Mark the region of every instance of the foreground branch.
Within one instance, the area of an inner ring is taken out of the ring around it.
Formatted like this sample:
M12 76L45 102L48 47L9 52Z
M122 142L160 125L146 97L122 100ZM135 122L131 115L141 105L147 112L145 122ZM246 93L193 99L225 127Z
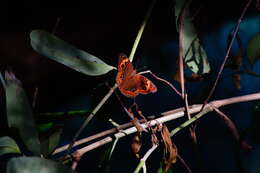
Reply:
M205 114L211 111L213 111L213 107L217 108L231 104L256 100L260 99L260 93L254 93L256 94L251 94L243 96L234 97L226 99L219 100L213 101L205 105L203 111L196 115L192 118L181 125L172 131L171 133L172 137L174 135L182 129L186 127L201 117ZM100 140L86 146L76 151L82 154L97 148L113 141L113 139L118 138L118 139L133 133L137 132L137 131L136 127L133 127L126 129L114 134L113 137L108 136ZM184 116L184 108L179 108L179 109L162 113L162 117L149 121L146 123L141 124L143 128L145 128L153 126L159 123L162 123L170 121ZM198 105L194 105L190 107L190 113L192 114L196 113L200 111L202 107L202 104ZM58 152L55 153L58 154Z

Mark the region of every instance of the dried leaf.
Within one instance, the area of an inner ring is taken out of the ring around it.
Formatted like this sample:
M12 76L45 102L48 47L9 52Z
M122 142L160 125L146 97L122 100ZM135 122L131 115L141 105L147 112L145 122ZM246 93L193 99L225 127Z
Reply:
M132 121L133 124L136 128L139 134L140 133L143 131L144 131L144 129L140 124L137 118L134 118Z
M164 155L165 153L164 158L164 171L166 171L170 168L173 163L176 163L177 159L177 149L176 145L172 142L171 138L170 133L167 127L164 124L161 134L164 144Z
M233 82L235 86L237 89L241 89L241 75L239 74L233 74L232 76Z
M139 157L140 159L140 155L139 152L141 148L142 144L141 137L141 133L138 133L133 137L131 147L132 151L138 159Z

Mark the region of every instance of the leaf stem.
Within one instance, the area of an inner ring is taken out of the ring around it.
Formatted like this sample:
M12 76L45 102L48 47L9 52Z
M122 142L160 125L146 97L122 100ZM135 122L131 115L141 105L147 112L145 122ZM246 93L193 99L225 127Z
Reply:
M153 0L149 8L143 21L140 27L134 43L130 54L129 56L129 60L132 61L139 43L144 30L146 26L147 22L149 19L152 11L155 4L156 0Z
M146 167L145 163L148 158L159 145L154 144L146 153L142 159L140 159L140 161L137 167L134 172L135 173L139 173L139 172L142 167L145 173L146 171L145 172L146 168Z

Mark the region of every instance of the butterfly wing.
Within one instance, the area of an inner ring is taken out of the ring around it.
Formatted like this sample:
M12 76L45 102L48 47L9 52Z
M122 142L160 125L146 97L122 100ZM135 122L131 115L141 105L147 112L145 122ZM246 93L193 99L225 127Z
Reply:
M137 85L138 92L142 94L146 94L153 93L157 92L157 88L154 83L147 78L141 75L136 75L135 78Z
M128 97L132 98L137 96L139 94L147 94L156 92L157 90L156 86L148 79L145 77L141 75L136 74L136 69L135 71L132 64L130 61L125 55L121 54L120 53L119 60L118 69L118 73L116 77L116 81L118 85L118 87L122 94L123 94Z
M119 56L118 68L118 72L116 77L116 81L119 87L123 82L124 81L125 81L132 76L136 74L136 72L133 67L132 63L130 61L126 56L127 55L121 54Z

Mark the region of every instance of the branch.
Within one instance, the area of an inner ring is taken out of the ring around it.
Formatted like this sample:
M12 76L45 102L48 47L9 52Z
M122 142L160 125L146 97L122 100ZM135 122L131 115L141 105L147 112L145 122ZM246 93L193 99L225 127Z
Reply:
M178 132L182 129L186 127L201 117L205 114L213 110L212 106L217 108L231 104L256 100L260 99L260 93L256 93L252 94L225 99L213 101L205 105L205 108L201 113L200 111L203 105L201 105L203 104L190 106L190 112L191 114L195 113L200 112L200 113L196 115L192 118L181 125L172 131L171 132L171 136L175 135ZM92 143L78 150L81 154L83 154L94 149L104 145L113 141L114 138L121 138L133 133L137 132L137 131L136 127L133 127L126 129L119 132L113 135L113 137L108 136L98 141ZM179 109L166 112L162 113L162 117L152 120L147 123L143 124L141 124L143 128L145 128L153 126L159 123L162 123L170 121L184 116L184 108L179 108ZM58 152L55 153L58 154Z
M82 144L89 142L108 135L111 134L118 132L120 130L124 130L122 129L128 128L134 125L133 124L132 122L128 122L130 123L126 123L118 126L118 127L103 131L94 135L90 136L86 138L81 139L75 142L74 147L75 147ZM54 155L58 153L60 153L64 151L68 148L69 144L64 146L63 146L56 149L53 153L53 155ZM139 120L140 123L143 123L147 120L141 119L143 120ZM152 119L155 117L153 116L149 117L148 118L148 119Z
M249 0L244 9L243 10L243 11L238 21L234 32L231 40L227 50L226 54L219 71L217 77L211 90L208 96L204 102L204 104L202 108L203 109L205 105L209 100L211 96L212 96L214 92L221 75L222 72L225 66L227 60L229 56L230 51L232 47L234 41L238 32L240 24L241 24L242 19L244 16L249 6L252 1L253 0Z
M173 89L178 95L182 97L182 94L168 81L159 77L152 72L151 70L147 70L147 71L140 72L137 74L141 74L139 75L149 73L156 79L163 82Z
M159 145L154 144L147 152L141 160L140 158L140 161L137 167L134 172L135 173L139 173L140 169L143 168L145 170L147 169L145 169L146 165L145 163L147 159L152 153ZM143 171L145 172L147 171Z

